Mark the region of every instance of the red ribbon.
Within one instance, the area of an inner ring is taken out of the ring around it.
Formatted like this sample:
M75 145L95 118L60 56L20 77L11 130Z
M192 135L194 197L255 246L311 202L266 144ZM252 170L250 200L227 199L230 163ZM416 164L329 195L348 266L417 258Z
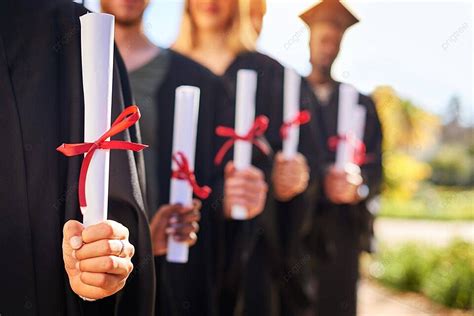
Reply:
M265 154L268 155L270 151L266 143L257 138L264 134L268 128L269 120L266 116L260 114L256 119L253 125L250 129L247 134L242 136L237 134L234 129L228 127L220 126L216 127L216 135L223 137L227 137L229 138L223 145L219 150L213 162L217 165L221 164L223 159L225 155L232 147L234 143L238 140L251 142L253 144L260 150Z
M301 111L292 119L283 123L280 129L280 133L281 137L284 141L288 136L289 130L292 126L298 126L306 124L311 120L311 115L309 111L305 110Z
M354 163L360 166L366 162L366 148L365 144L351 133L337 136L333 136L328 139L328 145L331 150L336 151L339 142L344 141L346 142L354 148L353 155L352 159Z
M195 195L202 199L207 199L212 191L208 186L199 186L196 179L194 172L190 168L187 157L182 152L178 152L171 157L178 167L178 170L173 170L171 177L175 179L185 180L188 181L192 188Z
M89 166L95 151L98 149L110 149L140 151L149 146L146 145L124 141L107 141L109 138L120 133L133 125L139 120L141 115L137 106L133 105L126 108L117 118L113 123L110 129L103 134L98 140L93 143L63 144L56 149L56 150L69 157L78 155L85 154L80 170L78 194L79 196L79 203L81 207L87 207L85 189L86 179Z

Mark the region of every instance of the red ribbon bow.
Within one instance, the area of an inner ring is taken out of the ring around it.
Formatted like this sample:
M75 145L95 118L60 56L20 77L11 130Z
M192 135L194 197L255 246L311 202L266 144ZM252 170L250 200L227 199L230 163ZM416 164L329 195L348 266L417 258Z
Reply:
M311 115L309 111L305 110L297 113L297 115L292 119L283 123L280 129L280 133L281 137L284 141L288 136L289 130L292 126L298 126L306 124L311 120Z
M333 136L328 139L328 146L332 151L336 151L338 145L340 141L345 141L354 148L353 155L352 159L354 163L360 166L366 162L366 147L364 143L360 140L352 133L348 133L348 134L336 136Z
M86 200L85 186L88 169L94 153L98 149L110 149L140 151L149 146L146 145L118 140L107 141L107 139L127 129L133 125L139 120L141 115L137 106L133 105L126 108L117 118L113 123L110 129L103 134L98 140L93 143L61 144L56 150L69 157L78 155L85 154L80 170L78 194L79 196L79 203L82 208L87 206Z
M199 186L196 179L194 172L190 168L187 157L182 152L178 152L171 157L178 167L178 170L173 170L171 177L175 179L187 180L191 186L195 195L202 199L207 199L212 191L208 186Z
M221 163L225 155L232 147L234 143L238 140L251 142L253 144L267 156L270 151L269 146L258 138L264 134L268 128L269 120L266 116L260 114L256 119L253 125L250 129L246 135L242 136L237 134L234 129L228 127L220 126L216 127L216 135L223 137L227 137L229 138L221 147L216 155L214 162L217 166Z

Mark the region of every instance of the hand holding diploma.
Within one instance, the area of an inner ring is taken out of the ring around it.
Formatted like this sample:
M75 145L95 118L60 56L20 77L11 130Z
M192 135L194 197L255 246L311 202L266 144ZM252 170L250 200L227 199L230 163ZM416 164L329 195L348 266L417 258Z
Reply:
M131 106L125 109L111 125L111 114L114 17L110 15L90 13L81 17L81 39L84 98L84 142L75 144L63 144L56 149L68 157L84 155L79 176L78 189L79 204L84 217L84 224L74 221L66 222L63 231L63 257L72 290L86 300L100 299L114 294L124 287L126 281L133 268L131 259L134 254L134 248L128 240L129 234L127 227L113 221L107 221L110 149L140 151L147 145L109 139L136 123L141 116L137 106Z
M331 202L335 204L353 204L360 201L357 191L363 180L360 174L360 168L354 164L352 165L347 165L346 170L341 170L335 166L331 166L328 171L324 180L324 187L326 195Z
M309 111L300 111L300 100L301 78L294 70L286 67L284 78L284 122L281 127L280 132L283 142L283 151L276 154L272 174L272 180L276 199L280 201L288 201L307 189L309 178L309 168L305 157L298 152L300 130L300 126L309 122L311 118Z
M114 294L121 290L124 286L128 277L134 268L131 259L134 254L134 246L128 241L129 233L128 229L119 223L112 221L106 221L86 227L78 221L71 220L64 225L63 232L63 241L62 245L64 262L70 285L73 291L78 295L87 300L95 300L104 298Z
M252 218L262 212L266 197L262 200L261 196L262 192L267 192L267 185L263 180L264 178L263 173L255 168L251 165L252 155L252 145L257 146L263 153L268 154L269 150L266 144L257 138L264 134L268 127L268 118L262 115L255 119L255 103L257 84L257 73L252 70L238 70L237 77L236 111L235 120L235 130L228 127L219 126L216 130L216 135L229 138L220 149L217 154L215 160L215 164L220 164L222 161L226 152L235 144L234 149L234 161L226 166L225 170L224 211L226 216L236 220L244 220Z
M190 247L194 245L197 240L197 233L199 230L200 210L202 205L200 201L194 198L192 206L183 206L179 204L169 204L161 206L154 216L150 224L151 235L153 246L153 254L156 256L160 256L166 254L168 250L168 246L167 242L168 238L174 238L176 242L185 243Z
M328 169L324 182L324 188L327 196L330 201L336 204L353 204L358 203L361 199L358 190L362 184L361 170L359 166L364 163L366 149L363 140L366 118L366 109L358 104L359 93L351 86L346 84L341 84L340 88L340 98L339 102L337 128L338 135L332 137L327 141L330 149L336 151L336 159L335 164Z
M309 167L305 158L301 153L297 153L289 160L285 158L283 152L276 153L272 174L272 181L276 199L283 202L288 201L305 191L308 186L309 178Z
M362 164L365 157L365 144L363 144L364 132L366 120L366 108L357 104L358 102L359 94L355 88L347 84L341 84L339 88L340 97L338 110L337 131L338 135L329 140L331 146L336 152L336 157L335 166L340 170L345 170L348 164L354 164L358 165Z
M173 133L173 141L172 172L170 182L170 205L182 205L186 207L179 210L184 213L188 212L193 209L193 193L202 199L206 199L212 191L208 186L199 186L194 172L195 158L198 125L200 88L189 86L181 86L176 89L175 111ZM189 241L185 238L176 238L176 236L169 236L167 243L167 262L184 263L188 262L189 248ZM187 233L193 235L198 231L191 226ZM161 252L159 248L156 252ZM170 231L174 228L170 227Z
M265 205L268 187L265 181L263 172L257 168L251 166L243 170L237 170L235 167L233 162L229 162L225 168L224 201L224 213L227 218L233 218L232 208L235 204L245 208L247 212L246 219L251 219L260 214L263 210Z

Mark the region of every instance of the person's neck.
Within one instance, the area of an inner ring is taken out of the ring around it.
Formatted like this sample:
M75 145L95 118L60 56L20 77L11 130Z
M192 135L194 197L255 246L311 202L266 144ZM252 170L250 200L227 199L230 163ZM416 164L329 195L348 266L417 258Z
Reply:
M197 40L198 44L197 48L200 52L205 53L213 53L213 54L224 51L227 51L228 49L226 41L226 35L224 32L210 31L201 31Z
M312 86L329 85L333 84L334 82L330 74L323 73L320 71L314 69L308 77L308 79Z
M123 25L117 23L115 27L115 41L120 52L123 58L128 71L132 71L146 64L159 53L159 48L154 45L147 37L144 33L141 23L139 23L132 25Z
M235 58L235 54L229 47L226 40L226 34L223 32L201 31L197 40L198 45L189 53L191 57L208 68L216 74L222 75Z

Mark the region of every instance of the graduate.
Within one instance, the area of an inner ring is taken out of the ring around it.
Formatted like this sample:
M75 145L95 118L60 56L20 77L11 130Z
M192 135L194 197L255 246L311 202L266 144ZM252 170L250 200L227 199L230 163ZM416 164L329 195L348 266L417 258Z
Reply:
M228 231L233 233L227 237L226 269L220 294L220 315L277 315L281 314L297 315L311 305L303 272L287 278L292 266L306 257L301 246L310 210L305 194L310 178L307 157L315 158L315 147L311 123L301 127L300 153L293 160L285 160L280 152L281 148L280 128L283 122L283 83L284 67L269 57L257 52L255 48L266 6L265 1L234 0L216 1L188 0L185 5L185 13L178 38L173 48L203 65L222 78L231 92L232 104L235 104L237 72L241 69L252 69L258 73L256 115L265 114L271 121L265 137L275 153L275 157L265 157L255 149L253 163L264 171L271 186L265 210L262 215L251 221L237 222L228 222ZM308 96L312 93L303 79L301 97L303 110L312 107ZM309 265L304 265L304 271Z
M81 65L80 30L79 17L86 13L85 8L68 0L45 1L7 0L0 4L0 130L3 140L0 159L0 248L2 255L0 282L0 315L153 315L154 293L154 267L151 260L151 246L149 230L144 207L140 153L112 150L110 155L109 220L86 228L81 224L82 218L78 200L78 180L82 157L68 158L57 152L56 148L62 143L83 143L84 108ZM117 117L124 107L132 104L126 73L120 56L116 50L113 73L112 117ZM140 142L134 126L113 138L119 140Z
M316 116L322 139L318 144L323 144L319 173L323 184L315 211L314 223L310 242L313 252L319 257L316 272L319 281L317 307L318 315L345 316L356 315L356 297L360 252L370 250L374 205L371 200L379 194L382 176L381 157L381 148L382 136L380 124L373 101L368 97L355 91L354 103L366 110L364 136L361 140L365 147L365 154L360 164L360 168L347 168L340 170L334 166L336 156L335 149L330 146L330 140L338 135L338 115L341 97L340 88L345 84L335 81L331 75L332 66L339 52L341 41L346 30L359 21L343 4L335 0L324 0L303 13L300 17L309 26L312 71L307 79L311 83L317 103Z
M222 270L221 253L225 218L230 217L230 207L224 207L236 203L244 205L251 211L250 217L256 217L263 209L266 193L266 185L261 171L255 168L239 172L235 171L230 162L224 173L223 167L216 167L213 162L215 154L225 140L215 136L215 128L220 125L228 126L233 116L227 92L220 78L204 67L175 51L158 47L151 43L143 31L143 16L149 1L101 0L102 11L116 15L116 40L128 70L135 99L142 107L143 117L140 123L143 140L152 146L145 154L146 180L151 231L157 272L158 291L156 300L157 306L157 315L183 315L204 316L221 315L217 309L218 272ZM187 209L178 205L169 205L175 90L182 85L190 85L200 88L200 106L196 150L195 174L199 185L212 187L213 192L208 199L194 204L198 207ZM174 238L194 246L190 249L189 260L186 264L167 263L165 256L167 238Z

